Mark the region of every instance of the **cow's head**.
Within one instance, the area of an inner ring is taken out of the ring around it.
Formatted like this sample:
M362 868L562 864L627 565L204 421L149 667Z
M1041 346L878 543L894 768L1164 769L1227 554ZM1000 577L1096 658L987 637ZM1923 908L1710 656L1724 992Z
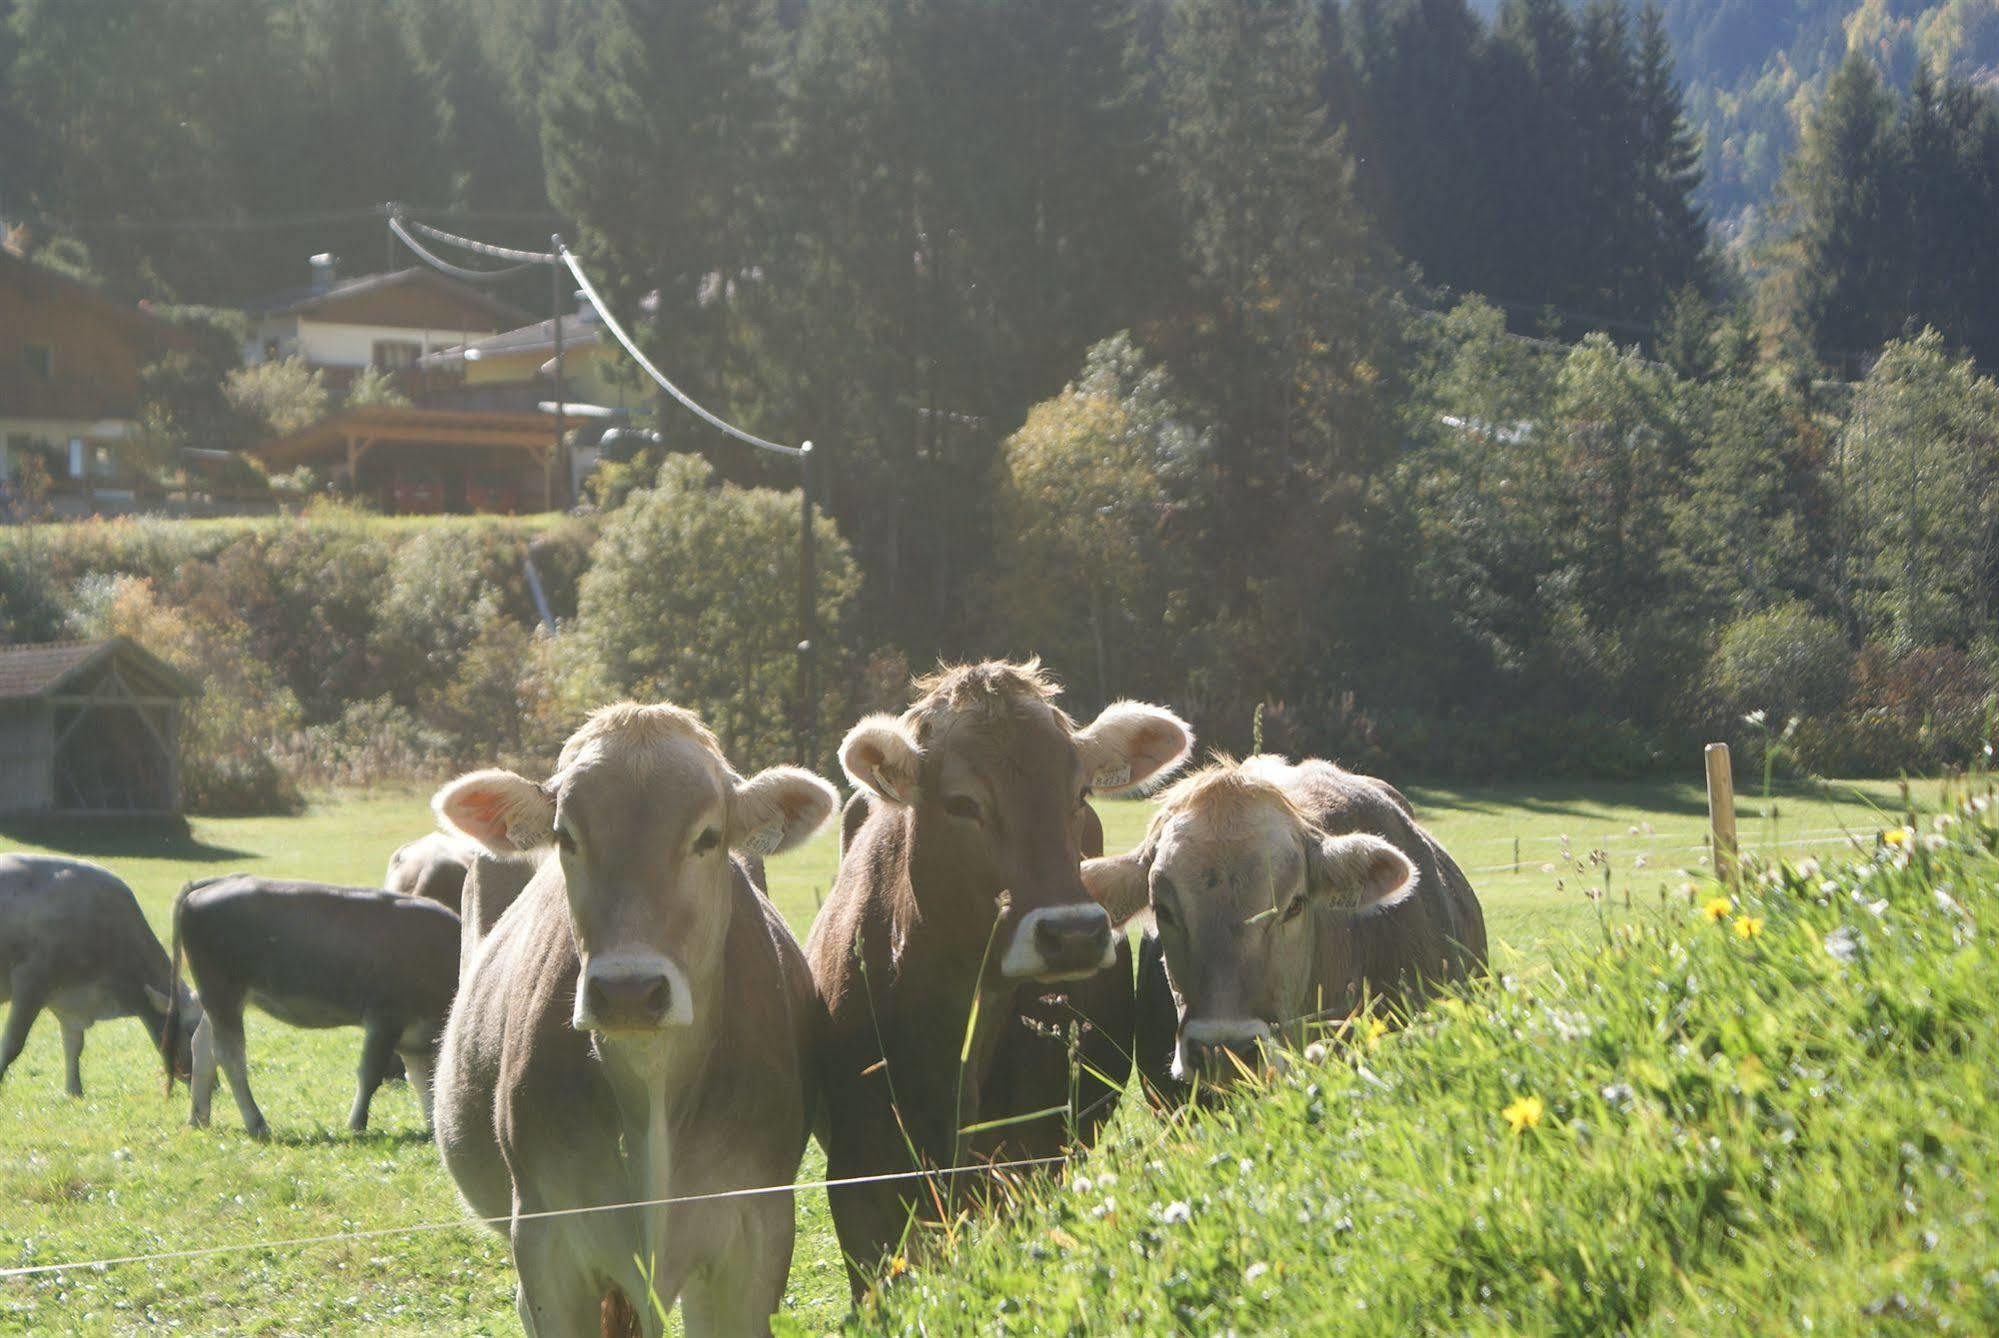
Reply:
M1088 861L1082 874L1091 891L1119 924L1150 915L1158 933L1179 1016L1173 1073L1183 1080L1198 1074L1226 1082L1244 1065L1260 1065L1259 1049L1286 1027L1326 1006L1314 997L1321 930L1349 931L1353 916L1398 903L1414 891L1415 866L1393 845L1371 834L1328 835L1295 805L1278 782L1284 763L1260 756L1239 764L1223 760L1187 778L1166 794L1142 845L1128 854Z
M674 706L625 703L599 709L564 746L554 776L538 785L510 772L488 769L461 777L439 791L432 804L441 822L498 854L511 855L552 844L557 848L581 970L571 1022L577 1029L609 1034L645 1034L695 1023L701 998L711 997L730 915L731 851L766 856L791 848L813 833L834 810L836 791L816 775L791 767L772 768L745 781L731 769L712 733L692 714Z
M920 699L902 717L872 716L855 725L841 746L841 762L848 777L880 801L911 812L911 867L921 915L978 952L990 943L987 966L1009 979L1059 980L1086 977L1110 963L1114 949L1110 921L1081 884L1081 843L1090 795L1126 793L1170 772L1184 760L1193 743L1189 727L1163 708L1131 702L1116 703L1080 731L1054 703L1059 690L1034 664L988 663L945 669L916 683ZM1005 915L994 922L1003 893Z
M193 1039L203 1017L203 1009L195 992L179 981L173 980L173 997L150 983L143 986L147 1001L160 1018L155 1033L162 1060L167 1070L167 1085L170 1091L173 1081L189 1081L193 1070Z

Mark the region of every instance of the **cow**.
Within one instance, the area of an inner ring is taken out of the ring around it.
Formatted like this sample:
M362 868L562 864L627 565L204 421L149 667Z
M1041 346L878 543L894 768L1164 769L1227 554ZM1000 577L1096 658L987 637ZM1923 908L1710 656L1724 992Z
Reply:
M476 846L462 885L461 905L460 978L469 969L478 946L492 930L500 918L517 900L539 867L539 860L532 855L500 855Z
M598 709L565 745L545 785L496 769L460 777L433 800L441 822L501 855L555 846L516 901L475 946L441 1049L436 1140L468 1208L508 1236L518 1277L518 1313L529 1335L580 1335L611 1319L654 1335L677 1299L689 1334L764 1332L783 1295L793 1244L795 1178L816 1102L809 1064L824 1024L804 956L779 915L731 853L761 857L797 846L831 817L837 795L824 779L784 766L741 779L699 718L675 706L625 703ZM639 1204L575 1215L561 1210Z
M62 1028L67 1095L83 1096L80 1062L86 1031L94 1022L119 1017L136 1017L171 1072L184 1078L191 1072L191 1037L202 1013L198 1000L173 981L167 953L147 923L130 888L104 867L81 860L22 854L0 854L0 999L11 1004L0 1042L0 1079L18 1056L41 1009L54 1011Z
M1141 955L1139 1065L1152 1084L1172 1100L1197 1076L1224 1084L1262 1064L1265 1044L1295 1038L1312 1022L1343 1019L1374 998L1390 1012L1405 1012L1441 985L1482 972L1487 948L1482 908L1461 870L1417 821L1398 790L1320 759L1293 764L1280 757L1260 754L1239 762L1223 758L1182 780L1164 794L1142 843L1128 854L1086 862L1084 882L1118 924L1151 917Z
M188 883L177 896L173 911L173 963L177 982L184 957L205 1009L194 1039L190 1125L207 1127L220 1066L249 1135L268 1139L269 1126L253 1097L248 1079L243 1024L245 1005L252 1004L288 1025L305 1028L360 1026L363 1040L348 1128L365 1131L372 1097L385 1077L391 1056L401 1056L429 1124L432 1113L431 1077L435 1053L456 985L460 930L458 916L435 901L379 890L232 874Z
M442 832L432 832L400 846L390 857L383 884L386 890L433 900L456 912L461 912L462 889L478 850L462 840Z
M832 1028L821 1064L829 1100L820 1136L834 1180L950 1168L1044 1149L993 1122L1064 1107L1080 1123L1088 1108L1073 1100L1076 1066L1033 1053L1034 1024L1122 1009L1123 1021L1095 1029L1113 1051L1128 1049L1131 982L1128 954L1080 879L1084 842L1102 842L1089 796L1131 791L1177 768L1193 745L1188 726L1160 707L1120 701L1082 730L1055 704L1060 689L1037 665L991 661L942 669L915 684L916 701L902 716L874 715L855 724L839 750L844 772L867 795L865 815L849 810L841 866L805 948ZM829 1201L855 1296L863 1295L885 1253L903 1238L917 1205L946 1208L988 1188L976 1175L952 1173L930 1184L909 1179L833 1187ZM1073 992L1053 1019L1042 1012L1051 985Z

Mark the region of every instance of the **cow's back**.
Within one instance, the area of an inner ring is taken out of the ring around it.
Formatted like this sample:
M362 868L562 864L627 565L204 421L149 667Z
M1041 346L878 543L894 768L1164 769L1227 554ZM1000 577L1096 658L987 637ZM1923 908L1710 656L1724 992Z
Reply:
M220 977L258 997L311 999L358 1017L392 1002L411 1017L445 1018L456 987L461 930L457 915L434 901L378 890L231 875L196 886L185 895L180 924L188 960L198 980Z
M1405 798L1388 784L1314 759L1293 768L1286 788L1297 805L1331 834L1369 833L1388 841L1410 859L1418 874L1415 894L1394 907L1330 923L1321 935L1352 934L1352 975L1366 981L1368 988L1414 1004L1440 983L1472 975L1483 969L1487 946L1482 910L1462 871L1413 816ZM1347 1006L1353 999L1328 997L1329 1006Z
M80 983L115 974L132 973L166 990L169 963L129 887L104 867L85 861L51 856L0 854L0 991L5 991L5 978L18 967L31 963L51 987Z

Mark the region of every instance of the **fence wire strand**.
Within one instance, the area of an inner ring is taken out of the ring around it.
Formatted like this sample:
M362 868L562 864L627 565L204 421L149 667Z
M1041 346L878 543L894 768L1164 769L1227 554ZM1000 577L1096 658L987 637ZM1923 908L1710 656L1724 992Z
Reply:
M466 1217L450 1220L176 1250L0 1269L0 1281L86 1270L100 1271L135 1264L177 1261L235 1253L302 1248L317 1245L437 1232L472 1226L505 1227L516 1221L536 1220L786 1193L972 1173L982 1174L1066 1163L1069 1157L1056 1155L1001 1162L751 1187L656 1199L538 1211L497 1218Z

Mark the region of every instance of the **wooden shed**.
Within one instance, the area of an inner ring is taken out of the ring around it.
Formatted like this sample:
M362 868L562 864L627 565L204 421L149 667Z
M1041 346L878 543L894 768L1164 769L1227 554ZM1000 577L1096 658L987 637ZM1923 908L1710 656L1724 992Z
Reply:
M177 813L180 807L179 736L184 704L199 691L195 684L130 639L119 637L97 642L0 646L0 815L46 814L83 815Z

